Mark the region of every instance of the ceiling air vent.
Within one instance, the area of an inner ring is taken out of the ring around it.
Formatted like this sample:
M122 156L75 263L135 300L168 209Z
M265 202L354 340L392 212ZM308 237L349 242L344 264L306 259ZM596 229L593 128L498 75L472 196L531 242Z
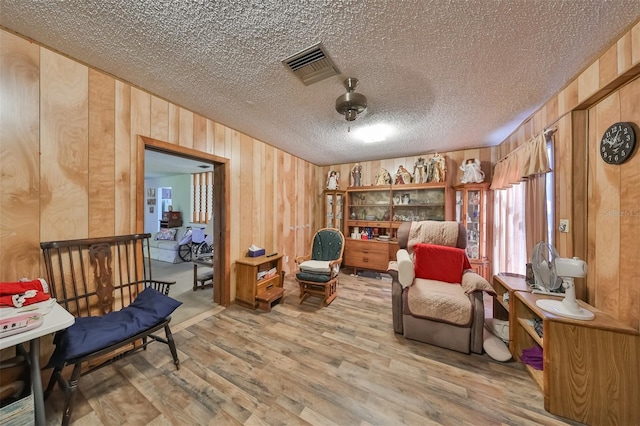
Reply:
M322 44L318 43L282 61L306 86L335 75L339 74L338 70L324 50Z

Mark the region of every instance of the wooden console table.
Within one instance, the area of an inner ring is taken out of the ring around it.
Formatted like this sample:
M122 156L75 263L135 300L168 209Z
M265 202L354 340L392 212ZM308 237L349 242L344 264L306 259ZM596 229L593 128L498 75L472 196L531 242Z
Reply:
M496 293L493 305L493 317L502 320L509 320L509 314L514 292L517 291L522 291L529 292L529 286L526 282L524 276L519 274L505 273L500 273L493 276L493 287ZM507 295L507 301L504 300L506 293Z
M246 307L254 309L258 307L262 310L269 312L272 302L282 298L283 294L282 269L282 254L277 254L272 256L244 257L236 260L236 302ZM270 277L258 280L258 273L270 270L272 267L276 269L275 275Z
M578 300L580 306L595 313L595 319L590 321L576 320L559 316L543 310L536 305L536 300L553 296L517 291L512 294L510 317L510 335L514 337L510 347L515 359L520 361L524 349L536 346L543 348L543 371L537 370L527 365L528 371L543 393L545 409L550 413L588 424L599 425L610 424L625 425L640 425L639 381L640 373L640 335L638 331L624 324L607 314ZM531 323L535 319L542 320L542 337L539 337Z

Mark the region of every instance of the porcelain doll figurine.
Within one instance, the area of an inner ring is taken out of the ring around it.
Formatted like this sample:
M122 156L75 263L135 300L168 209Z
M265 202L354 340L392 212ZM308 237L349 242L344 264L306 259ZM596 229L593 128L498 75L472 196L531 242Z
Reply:
M390 185L392 181L390 173L385 169L383 167L376 176L375 181L375 185Z
M362 166L358 163L356 163L352 169L351 172L351 186L356 187L357 187L361 186L361 182Z
M431 176L430 181L437 182L442 182L446 180L446 162L443 156L437 153L430 159L430 165L432 165Z
M423 183L427 182L426 178L427 166L423 157L419 157L414 166L413 175L413 183Z
M327 178L326 189L331 190L335 190L339 188L339 173L333 170L328 172Z
M460 170L464 173L461 179L461 183L465 184L468 183L479 183L483 182L485 177L484 173L481 169L481 164L480 160L476 158L477 159L468 159L460 166Z
M402 165L400 165L397 171L395 176L395 180L394 184L407 184L411 183L411 175L407 169Z

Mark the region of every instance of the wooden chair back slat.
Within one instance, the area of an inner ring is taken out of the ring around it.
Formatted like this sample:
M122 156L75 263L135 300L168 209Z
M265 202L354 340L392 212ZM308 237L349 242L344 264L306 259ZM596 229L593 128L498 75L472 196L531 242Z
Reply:
M45 242L41 243L47 276L52 296L73 315L80 317L99 315L118 310L130 304L145 286L151 286L167 295L169 286L162 282L155 282L150 279L151 263L149 245L150 234L133 234L111 237ZM146 256L148 263L144 261Z

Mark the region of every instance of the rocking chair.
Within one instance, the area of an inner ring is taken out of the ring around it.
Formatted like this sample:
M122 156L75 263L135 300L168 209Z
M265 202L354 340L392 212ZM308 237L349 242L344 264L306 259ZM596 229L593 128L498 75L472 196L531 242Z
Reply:
M338 274L343 255L345 239L343 235L339 230L331 228L324 228L317 231L313 239L310 255L297 257L295 261L298 266L299 272L295 275L300 287L300 304L313 295L322 298L321 306L329 305L337 296Z

